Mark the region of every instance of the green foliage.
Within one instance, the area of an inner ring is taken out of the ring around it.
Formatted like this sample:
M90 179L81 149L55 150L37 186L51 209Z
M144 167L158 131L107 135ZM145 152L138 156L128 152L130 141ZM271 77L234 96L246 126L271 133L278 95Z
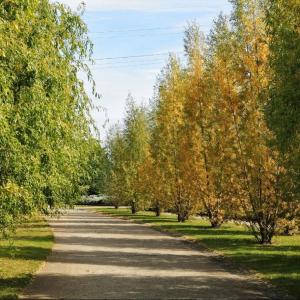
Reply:
M126 194L127 190L126 183L126 177L125 160L126 154L125 143L121 128L119 125L114 125L116 126L111 127L108 133L106 144L106 150L109 163L108 165L109 169L107 181L105 190L111 201L115 207L117 207L122 204L123 204L126 199Z
M88 177L86 181L87 189L87 193L90 195L97 195L105 193L105 188L109 171L109 162L106 153L104 149L101 145L100 141L94 138L90 138L90 140L87 145L88 147L86 155L88 169L87 171Z
M126 181L126 186L127 190L126 197L126 202L131 205L132 213L136 213L140 209L144 208L143 197L139 192L140 180L144 180L138 175L140 175L139 171L146 159L149 148L149 135L147 115L145 107L136 105L131 96L128 96L127 103L126 114L124 124L124 138L126 155L125 159Z
M110 176L108 180L108 187L107 191L116 207L118 207L120 203L132 206L132 213L136 213L137 210L143 208L144 196L140 192L140 186L141 184L139 174L141 168L147 156L149 145L149 135L147 115L145 107L136 105L132 97L129 95L126 108L126 116L124 122L124 128L116 127L111 129L108 139L107 149L111 167Z
M268 32L270 41L270 62L273 70L272 83L270 87L270 100L266 111L270 127L275 133L275 145L281 152L281 158L288 172L285 184L285 193L293 199L299 198L300 192L300 99L300 67L299 63L300 51L300 2L296 0L268 0L266 3ZM292 177L292 182L288 179Z
M80 70L86 72L88 77L92 80L84 59L89 59L91 52L91 44L87 36L87 29L79 14L74 13L61 4L50 4L48 0L21 0L15 1L1 0L0 5L0 166L0 213L1 217L0 230L2 231L12 226L34 210L46 211L70 204L80 196L82 179L87 176L85 152L90 135L91 120L89 116L90 101L83 87L83 83L77 76Z

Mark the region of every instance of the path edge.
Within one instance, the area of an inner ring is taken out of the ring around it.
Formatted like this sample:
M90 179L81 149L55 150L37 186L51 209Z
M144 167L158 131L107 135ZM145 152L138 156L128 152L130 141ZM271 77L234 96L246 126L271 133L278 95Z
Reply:
M195 250L200 251L204 251L208 254L208 258L220 264L226 270L237 273L239 275L243 275L248 277L248 278L266 286L272 294L272 299L291 300L298 300L292 296L285 290L274 285L269 281L265 279L261 278L261 274L253 269L245 268L233 261L228 257L221 252L210 248L202 242L192 238L188 237L176 232L169 231L158 226L156 226L151 223L144 222L139 220L136 220L99 211L97 211L97 207L87 207L89 208L80 207L80 209L91 211L97 214L110 217L145 226L151 228L156 231L161 233L175 238L189 245Z

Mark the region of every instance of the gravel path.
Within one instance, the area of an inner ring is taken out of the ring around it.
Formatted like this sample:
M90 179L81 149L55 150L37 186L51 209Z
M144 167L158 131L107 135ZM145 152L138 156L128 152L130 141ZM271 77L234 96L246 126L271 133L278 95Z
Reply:
M27 299L269 299L276 298L273 293L273 289L268 288L265 284L254 280L248 276L224 269L225 267L212 258L210 253L200 251L178 238L169 236L158 232L148 226L137 224L124 220L101 215L88 210L76 209L69 212L59 219L55 219L50 222L55 234L55 245L52 253L33 281L24 291L20 298Z

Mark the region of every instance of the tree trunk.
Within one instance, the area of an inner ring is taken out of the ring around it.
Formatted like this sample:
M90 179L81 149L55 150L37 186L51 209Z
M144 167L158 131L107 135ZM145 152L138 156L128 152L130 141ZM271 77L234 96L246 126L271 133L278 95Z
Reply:
M178 222L183 222L181 220L181 216L178 212L177 216Z
M265 226L260 226L260 243L265 245L273 243L272 242L272 238L274 234L274 227L271 225L263 225Z
M132 214L136 214L137 211L136 206L134 201L131 206L131 210Z
M158 204L155 208L155 212L157 217L159 217L161 214L161 209L159 205Z
M184 222L188 220L189 216L187 212L181 212L177 214L178 220L178 222Z
M209 210L207 211L209 220L211 224L212 229L213 228L217 228L221 227L221 226L223 222L223 217L221 217L218 213L218 212L213 213L211 210Z
M213 228L220 228L222 224L222 222L214 221L215 220L210 220L211 226Z
M118 209L119 207L120 206L116 204L114 205L115 209Z

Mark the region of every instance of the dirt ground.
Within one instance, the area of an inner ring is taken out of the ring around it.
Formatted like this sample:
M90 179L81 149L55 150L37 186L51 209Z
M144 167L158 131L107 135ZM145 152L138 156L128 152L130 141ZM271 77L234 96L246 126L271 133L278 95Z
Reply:
M55 245L52 253L45 264L37 274L32 282L24 291L20 298L27 299L277 299L273 289L249 276L230 270L212 258L210 253L204 250L200 251L178 238L159 232L144 225L134 223L124 220L98 214L88 209L78 208L69 212L59 219L54 219L49 222L55 234Z

